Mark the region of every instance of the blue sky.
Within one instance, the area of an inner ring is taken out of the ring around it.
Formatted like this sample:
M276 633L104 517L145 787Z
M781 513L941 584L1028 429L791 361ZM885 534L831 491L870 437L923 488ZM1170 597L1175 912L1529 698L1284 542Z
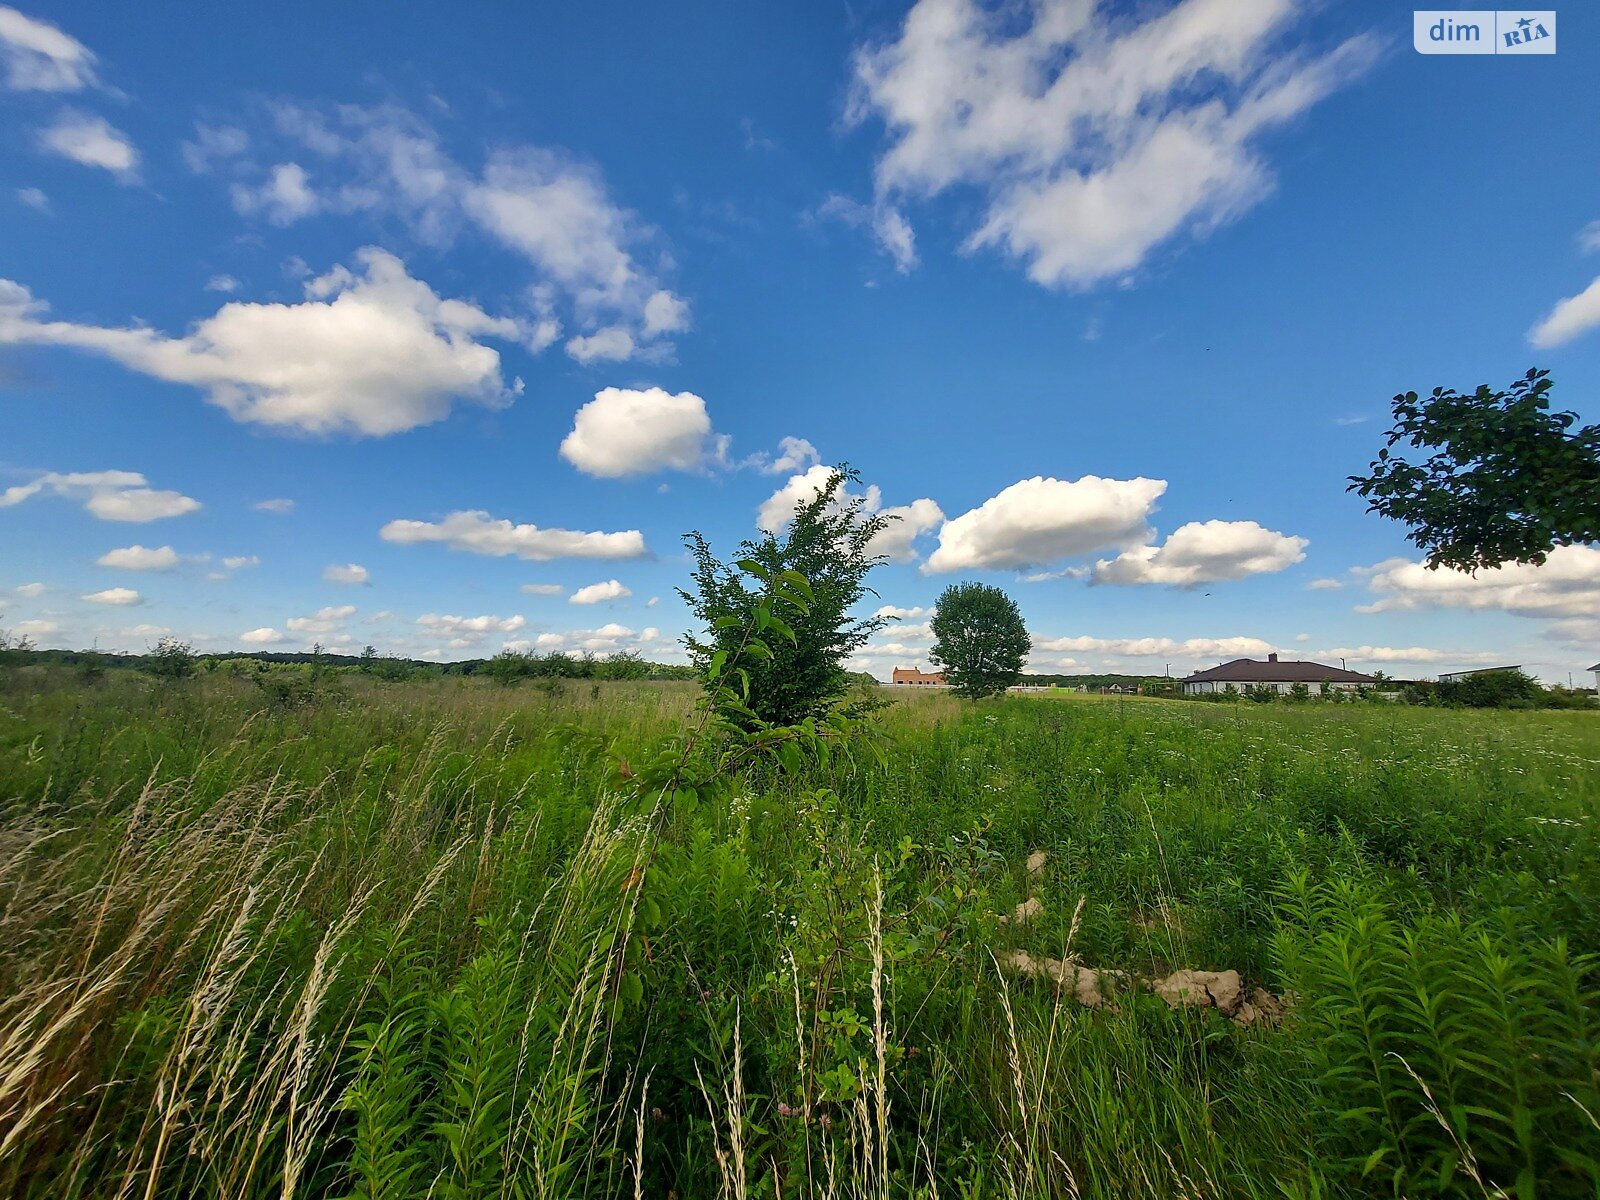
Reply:
M907 613L860 661L875 672L926 661L926 610L949 582L983 578L1016 595L1036 639L1036 669L1183 670L1269 650L1408 675L1514 661L1558 680L1600 658L1600 548L1567 547L1544 565L1462 576L1422 571L1400 528L1367 514L1343 483L1377 451L1395 391L1508 382L1534 364L1552 369L1558 404L1597 420L1600 376L1600 27L1588 8L1563 10L1555 56L1419 56L1408 9L1250 0L1114 5L919 0L918 4L430 7L279 5L270 21L170 4L0 7L0 614L39 644L141 650L168 631L208 650L362 647L452 660L520 645L681 658L683 531L698 528L727 551L838 461L858 467L873 504L899 517L874 601Z

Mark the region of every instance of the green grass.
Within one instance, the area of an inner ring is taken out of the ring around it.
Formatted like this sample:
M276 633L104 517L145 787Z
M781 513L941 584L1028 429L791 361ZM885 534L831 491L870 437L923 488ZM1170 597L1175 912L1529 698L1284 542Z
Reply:
M682 726L697 695L690 684L573 683L554 693L462 679L387 685L349 675L316 692L273 701L247 682L211 676L173 684L115 671L99 681L32 667L0 673L0 1193L24 1196L1053 1196L1596 1195L1599 1187L1600 714L1451 712L1380 705L1224 706L1136 699L1025 697L972 707L943 696L910 696L883 714L885 760L746 774L735 788L657 814L611 790L606 770L550 731L569 722L606 735L635 763ZM1131 989L1097 1012L996 965L1016 948L1152 978L1177 968L1230 969L1291 1002L1280 1027L1247 1027ZM1023 927L996 920L1032 894L1044 910ZM1050 856L1036 879L1022 865L1039 848Z

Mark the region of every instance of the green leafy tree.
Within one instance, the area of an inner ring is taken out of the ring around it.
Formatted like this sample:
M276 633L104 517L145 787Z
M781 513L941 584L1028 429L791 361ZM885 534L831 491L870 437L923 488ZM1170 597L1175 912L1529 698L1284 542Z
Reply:
M626 650L614 652L602 662L596 664L596 677L609 680L643 680L649 677L649 664L645 663L637 651Z
M764 639L769 650L740 663L744 704L759 722L786 727L831 711L847 691L851 680L842 663L885 624L880 618L856 619L850 614L864 595L873 594L864 582L871 569L885 560L868 552L873 538L887 527L889 518L867 511L865 497L848 493L846 484L860 482L857 472L841 465L811 499L801 505L786 529L742 542L738 561L724 565L698 531L684 537L694 562L693 591L678 590L706 630L685 639L693 664L707 686L738 651L750 629L763 636L771 629L781 635ZM772 602L796 588L795 579L809 586L804 605Z
M943 667L955 693L973 699L999 693L1017 682L1031 642L1017 604L1001 589L974 582L952 585L940 595L930 626L936 642L929 656L932 662Z
M1442 679L1436 684L1440 702L1476 708L1526 708L1539 706L1545 699L1545 691L1536 679L1517 669L1479 671L1456 679Z
M536 656L524 650L506 649L492 658L485 664L483 671L492 679L503 686L509 686L521 679L537 674L539 665Z
M1470 395L1437 388L1424 400L1412 391L1393 397L1394 426L1367 475L1350 477L1350 488L1368 500L1368 509L1409 525L1408 538L1426 553L1428 566L1474 570L1510 562L1542 563L1553 547L1600 541L1600 424L1571 430L1578 417L1572 412L1549 412L1549 372L1533 369L1502 392L1483 385ZM1418 463L1393 453L1402 441L1430 454Z
M146 656L145 669L156 676L174 680L186 678L195 671L195 654L191 645L171 636L167 636L160 639L154 649Z

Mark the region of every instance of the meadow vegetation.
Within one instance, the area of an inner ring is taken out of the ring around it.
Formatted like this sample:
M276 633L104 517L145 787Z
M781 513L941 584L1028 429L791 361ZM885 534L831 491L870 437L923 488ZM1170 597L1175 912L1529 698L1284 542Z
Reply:
M288 697L226 671L171 677L23 664L0 671L0 1193L31 1197L1060 1196L1594 1195L1600 1182L1600 1029L1595 952L1600 951L1600 723L1593 712L1486 712L1389 705L1226 705L1052 694L967 705L947 695L905 697L860 725L827 724L728 742L693 683L327 677ZM1180 968L1233 971L1287 1003L1282 1021L1245 1024L1129 986L1094 1010L1051 982L1007 969L1016 950L1150 979Z

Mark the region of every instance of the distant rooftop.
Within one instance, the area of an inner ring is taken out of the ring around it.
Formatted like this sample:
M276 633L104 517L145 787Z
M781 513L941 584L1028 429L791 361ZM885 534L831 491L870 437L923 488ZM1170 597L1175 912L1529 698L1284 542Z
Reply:
M1306 661L1279 661L1276 655L1272 655L1265 661L1244 658L1231 661L1187 677L1181 682L1241 682L1290 683L1301 682L1312 684L1323 682L1374 684L1378 682L1375 677L1319 663Z

